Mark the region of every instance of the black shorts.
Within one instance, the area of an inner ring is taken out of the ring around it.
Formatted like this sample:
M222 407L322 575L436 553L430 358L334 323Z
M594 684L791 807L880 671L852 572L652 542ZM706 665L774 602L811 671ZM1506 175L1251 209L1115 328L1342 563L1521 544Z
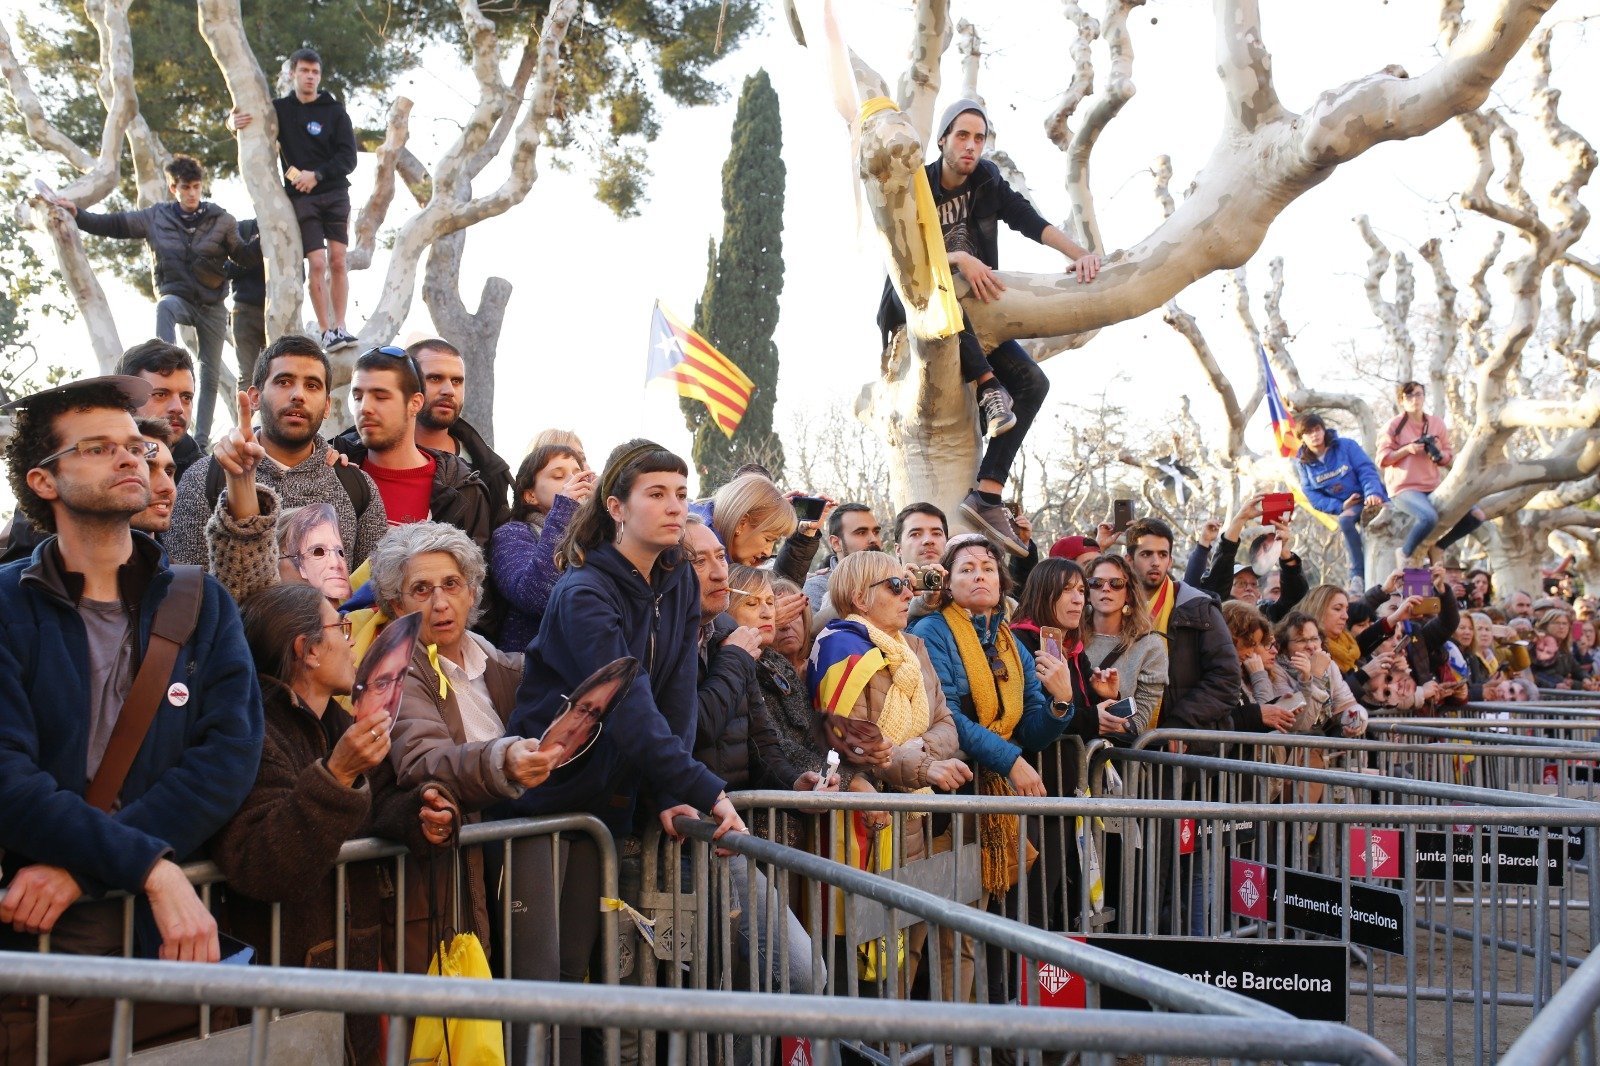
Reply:
M349 188L341 188L298 197L293 200L296 217L300 228L304 253L308 254L331 243L348 244L348 223L350 212Z

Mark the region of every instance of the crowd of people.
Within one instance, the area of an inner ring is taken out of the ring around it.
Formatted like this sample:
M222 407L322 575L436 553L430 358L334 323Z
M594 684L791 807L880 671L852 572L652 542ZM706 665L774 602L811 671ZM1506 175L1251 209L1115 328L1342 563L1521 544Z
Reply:
M574 433L546 430L513 469L461 415L470 384L460 349L442 337L369 349L354 361L348 430L328 437L332 347L347 345L343 268L353 143L344 109L318 88L321 62L309 50L292 56L294 91L275 106L287 184L301 222L321 336L242 342L237 427L208 444L227 261L260 266L230 215L200 200L198 164L180 159L169 169L175 203L115 216L76 212L84 231L151 241L162 291L157 338L128 350L116 375L77 381L15 400L6 472L18 503L0 569L0 807L22 813L0 826L0 947L114 955L124 946L118 890L135 898L134 951L167 959L215 962L247 944L285 964L427 971L447 907L487 945L514 945L502 975L582 982L596 975L602 859L593 841L447 854L463 824L582 811L606 825L626 863L651 825L676 838L678 816L710 817L717 836L747 829L731 790L1068 796L1079 786L1065 738L1127 744L1157 728L1360 738L1373 715L1432 715L1466 703L1532 699L1540 688L1598 688L1595 602L1565 587L1497 592L1488 571L1412 565L1439 519L1429 498L1452 460L1447 429L1408 382L1376 463L1312 413L1299 418L1304 496L1338 520L1350 550L1351 582L1314 584L1296 552L1292 513L1267 513L1265 495L1187 538L1155 516L1063 534L1045 546L999 496L1047 383L1015 345L985 352L970 329L959 340L989 442L960 516L978 531L956 535L939 505L912 500L891 516L747 466L706 500L690 501L687 463L649 439L619 443L596 468ZM988 117L976 102L949 108L929 175L952 263L981 300L997 297L996 220L1067 254L1081 283L1092 283L1100 261L1050 226L981 157ZM1013 912L1024 848L1041 852L1027 895L1055 929L1072 921L1070 838L986 814L978 830L984 907ZM808 930L758 868L731 856L729 913L775 987L817 992ZM870 869L951 849L952 824L873 811L853 814L858 831L823 840L790 819L754 828ZM1366 586L1361 523L1390 504L1413 519L1393 574ZM103 1056L109 1004L57 1003L49 1016L61 1055ZM414 854L402 886L378 863L335 870L344 841L377 834ZM4 1062L33 1056L26 1003L5 999ZM575 738L562 719L607 683L614 689L600 730ZM350 1061L374 1061L383 1036L375 1019L352 1019L346 1034ZM208 906L179 864L209 856L227 878ZM192 1021L141 1010L137 1040ZM199 389L195 361L172 337L184 321L200 330ZM916 928L905 937L906 969L915 970L925 947ZM906 315L889 287L882 322L892 332ZM562 1033L561 1062L582 1061L577 1030ZM1438 543L1448 547L1482 520L1470 511ZM939 945L945 991L962 995L950 982L954 943ZM817 518L796 514L797 492L822 498ZM832 966L870 964L829 950Z
M51 934L53 951L116 952L123 943L114 889L137 897L136 950L172 959L217 960L230 941L265 943L273 903L283 904L279 962L426 969L443 899L454 899L487 945L498 916L509 912L514 976L586 980L598 935L599 851L591 844L467 852L462 863L413 862L401 917L379 904L395 893L373 867L352 867L342 950L333 941L334 864L345 840L375 834L407 843L421 859L447 847L461 824L529 814L591 812L623 843L682 814L711 816L720 835L746 826L727 793L749 788L1042 796L1074 789L1075 762L1059 757L1064 735L1123 744L1156 727L1360 737L1374 714L1439 714L1465 702L1532 699L1540 688L1598 688L1595 603L1564 584L1497 597L1489 572L1432 566L1420 590L1404 568L1361 592L1307 580L1287 514L1258 534L1265 496L1199 531L1178 574L1179 534L1156 517L1059 537L1043 552L1027 522L1012 522L1020 557L980 532L954 536L939 506L913 501L891 517L827 497L818 520L799 521L788 492L764 469L748 467L706 500L690 501L685 461L648 439L619 444L597 471L573 433L542 433L514 472L459 415L468 384L461 354L442 338L366 352L355 361L351 431L325 439L330 361L315 340L290 334L261 353L236 427L205 454L189 434L195 366L185 349L155 339L127 351L119 375L70 383L16 401L6 467L18 504L0 574L0 802L30 814L3 827L5 946ZM790 989L813 988L806 928L790 912L784 960L765 950L776 894L759 871L734 858L735 898L763 901L737 923ZM627 657L639 667L582 753L540 741L588 677ZM1003 826L981 833L984 906L1004 907L1017 891L1017 836ZM177 865L205 855L219 863L228 886L206 907ZM908 818L902 862L949 847L949 831ZM348 1031L353 1061L370 1057L378 1029L358 1021ZM1033 898L1070 910L1046 862ZM888 814L865 813L865 840L890 830ZM870 859L853 837L836 856L865 866ZM785 823L791 845L823 848Z

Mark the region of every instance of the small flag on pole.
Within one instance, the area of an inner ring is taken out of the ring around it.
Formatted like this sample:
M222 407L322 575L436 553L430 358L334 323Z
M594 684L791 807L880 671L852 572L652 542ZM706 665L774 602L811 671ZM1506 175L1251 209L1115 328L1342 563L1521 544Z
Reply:
M1258 352L1261 362L1265 385L1265 399L1278 452L1283 459L1292 461L1300 446L1294 425L1280 394L1264 348L1258 341ZM1304 494L1297 475L1289 478L1290 490L1298 510L1309 514L1322 525L1330 530L1338 527L1336 519L1314 508Z
M661 378L673 381L680 396L704 403L718 428L731 439L746 410L755 385L742 371L697 333L679 321L657 302L653 310L646 382Z
M1275 381L1264 347L1258 342L1258 352L1261 362L1265 385L1265 398L1276 444L1281 457L1290 458L1297 452L1299 444L1294 428Z

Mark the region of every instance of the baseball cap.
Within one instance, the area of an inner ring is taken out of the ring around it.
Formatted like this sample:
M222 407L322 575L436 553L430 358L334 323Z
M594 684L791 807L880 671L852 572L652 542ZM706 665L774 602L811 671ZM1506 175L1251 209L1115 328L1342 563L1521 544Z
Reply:
M1090 538L1075 535L1060 538L1051 547L1048 553L1050 557L1076 561L1084 556L1100 554L1100 548L1097 542Z

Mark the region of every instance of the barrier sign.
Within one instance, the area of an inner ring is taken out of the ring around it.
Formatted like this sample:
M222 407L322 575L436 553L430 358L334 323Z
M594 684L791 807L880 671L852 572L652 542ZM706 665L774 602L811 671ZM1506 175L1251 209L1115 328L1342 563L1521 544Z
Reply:
M1231 991L1283 1010L1301 1020L1346 1022L1348 979L1346 949L1343 943L1285 942L1156 936L1087 936L1086 943L1190 978L1203 984ZM1084 1007L1086 999L1084 980L1078 975L1047 964L1038 967L1043 1006ZM1138 997L1100 985L1100 1006L1106 1009L1147 1011L1151 1006ZM1028 982L1023 981L1023 1004L1028 1003Z
M1350 832L1349 869L1351 877L1365 877L1399 879L1403 877L1402 850L1402 835L1400 830L1373 830L1352 828Z
M1340 939L1345 911L1342 897L1343 887L1341 879L1294 870L1284 870L1281 896L1283 921L1291 927ZM1350 883L1349 938L1354 943L1391 953L1404 953L1404 903L1401 891L1367 884ZM1279 899L1278 869L1259 863L1236 859L1230 861L1230 912L1270 922L1277 920Z
M1419 880L1473 882L1476 864L1482 884L1489 885L1497 868L1500 885L1534 885L1538 884L1540 838L1503 833L1493 843L1485 832L1475 838L1468 833L1417 832L1416 836L1415 875ZM1561 836L1549 836L1543 840L1544 862L1547 872L1547 886L1563 887L1566 849Z

